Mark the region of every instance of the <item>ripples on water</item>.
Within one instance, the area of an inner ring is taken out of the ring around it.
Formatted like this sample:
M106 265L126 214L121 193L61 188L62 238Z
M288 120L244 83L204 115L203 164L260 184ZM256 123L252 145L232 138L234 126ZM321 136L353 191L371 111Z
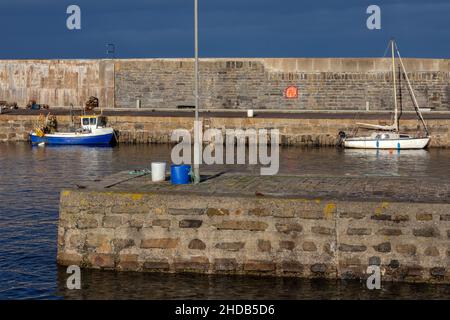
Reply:
M137 146L122 146L115 148L65 147L32 147L26 144L0 144L0 299L52 299L67 298L82 299L86 298L183 299L231 299L235 298L250 299L264 298L269 299L353 298L357 299L374 298L450 298L450 286L395 284L384 284L383 290L369 293L360 282L311 281L296 279L209 276L193 275L162 275L88 271L83 271L83 291L72 291L64 290L66 275L63 269L56 266L56 246L59 190L80 181L101 177L122 170L129 170L149 167L151 161L169 160L171 147L167 145ZM291 173L315 175L349 175L420 176L444 179L450 179L450 150L436 150L412 152L386 152L327 149L282 148L281 152L280 173ZM248 167L234 167L235 171Z

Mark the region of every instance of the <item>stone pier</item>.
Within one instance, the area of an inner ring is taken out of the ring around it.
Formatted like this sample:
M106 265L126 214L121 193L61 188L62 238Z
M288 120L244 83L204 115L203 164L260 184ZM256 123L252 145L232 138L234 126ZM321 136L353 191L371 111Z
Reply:
M225 131L227 129L278 129L280 133L280 144L287 146L310 146L314 147L327 146L335 146L339 131L350 133L355 129L356 122L362 122L383 125L390 124L392 115L388 113L328 113L324 112L308 113L259 113L253 118L247 118L246 113L228 112L202 112L201 117L205 129L214 128ZM109 110L104 112L110 124L117 132L119 143L134 143L138 144L161 143L171 143L171 135L175 129L186 129L193 132L193 112L177 112L117 111ZM11 112L0 115L0 142L10 142L29 141L28 135L38 118L39 112ZM450 113L435 113L424 114L431 136L430 147L450 147ZM401 131L413 135L417 133L418 123L416 114L406 113L402 116ZM58 130L67 131L72 123L67 110L51 110L51 114L56 114L58 123ZM74 116L74 123L79 124L79 118Z
M90 268L145 272L191 272L211 274L240 274L339 279L365 279L368 265L381 266L382 281L431 282L450 283L450 193L449 184L438 180L390 177L360 177L255 176L226 173L206 175L204 181L198 185L171 186L169 182L153 183L148 175L131 175L126 171L104 179L61 192L58 238L58 263L62 265L77 265Z

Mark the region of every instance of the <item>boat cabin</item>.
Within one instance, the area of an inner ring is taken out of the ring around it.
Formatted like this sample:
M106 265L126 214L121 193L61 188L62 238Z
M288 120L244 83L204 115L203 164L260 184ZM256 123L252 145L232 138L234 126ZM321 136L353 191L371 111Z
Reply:
M404 134L400 134L393 132L374 132L373 134L372 132L371 138L375 140L386 140L401 139L405 139L412 138L408 135Z
M97 115L90 115L88 116L81 116L81 127L83 131L87 131L92 132L99 128L105 128L106 126L107 120L106 122L106 117Z

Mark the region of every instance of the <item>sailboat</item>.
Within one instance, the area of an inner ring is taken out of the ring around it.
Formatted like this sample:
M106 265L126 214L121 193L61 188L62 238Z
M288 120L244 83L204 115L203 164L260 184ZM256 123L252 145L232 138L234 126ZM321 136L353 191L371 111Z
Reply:
M396 149L400 150L407 149L422 149L426 148L430 141L430 137L428 128L423 117L410 81L404 65L398 48L394 40L391 40L390 45L392 53L392 67L394 94L394 119L392 124L386 126L361 123L357 123L357 127L375 131L371 135L358 137L348 137L344 132L340 132L340 138L345 148L372 149ZM425 135L419 136L412 136L405 134L399 133L399 124L400 116L397 98L397 88L395 64L395 54L396 52L408 86L416 113L424 128Z

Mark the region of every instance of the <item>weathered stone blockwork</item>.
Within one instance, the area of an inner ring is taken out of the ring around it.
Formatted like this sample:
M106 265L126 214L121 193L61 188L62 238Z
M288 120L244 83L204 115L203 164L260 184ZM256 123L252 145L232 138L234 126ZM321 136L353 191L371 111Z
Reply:
M297 119L277 118L233 118L229 117L217 118L204 118L204 128L215 128L223 130L228 129L244 129L248 128L255 129L279 129L281 134L280 141L281 145L314 146L335 146L338 131L351 132L355 124L354 115L349 115L348 119L327 119L325 114L323 119L295 118ZM129 116L108 116L109 122L117 131L120 143L171 143L172 132L177 129L185 129L193 131L193 122L191 117ZM33 129L33 122L37 120L37 116L12 115L4 114L0 116L0 142L13 141L28 141L28 133ZM432 137L430 147L450 147L450 119L435 119L427 121ZM401 125L402 132L416 134L417 120L402 120ZM62 131L68 129L70 122L70 116L57 116L58 126ZM364 122L376 124L385 124L389 121L381 120L364 120ZM75 124L80 121L75 117Z
M0 99L9 102L15 102L23 108L32 98L41 104L47 104L52 107L59 106L83 106L90 96L95 96L99 98L100 106L104 108L114 105L114 64L107 60L0 60Z
M295 59L280 59L261 58L259 59L202 59L200 67L202 107L206 109L241 109L312 110L365 110L367 102L372 110L391 110L393 106L391 59L342 59L338 58L322 59L311 58ZM174 108L185 105L194 105L193 89L193 61L189 59L146 59L144 60L120 60L115 63L116 75L116 106L134 108L137 99L141 100L142 108ZM450 64L449 60L427 59L405 59L405 64L420 104L437 110L450 111ZM402 102L405 110L413 110L412 102L409 98L405 79L400 79L399 83L405 98ZM284 89L292 85L298 86L300 94L298 99L284 99Z
M93 268L155 272L185 272L270 275L283 276L359 279L367 277L366 272L367 265L381 265L384 281L450 282L450 222L448 218L449 204L367 202L313 200L291 198L188 195L173 193L138 193L74 190L64 190L61 195L58 241L58 262L63 265L77 264L89 268Z
M294 110L365 110L368 102L371 110L392 110L393 103L391 65L391 59L375 58L250 58L246 59L206 58L200 61L201 102L203 109L257 109ZM82 106L91 94L100 98L100 105L105 108L135 108L139 99L143 108L163 109L194 105L193 86L194 75L193 59L118 59L114 60L0 60L0 100L16 102L22 107L31 99L52 106ZM420 104L441 111L450 111L450 61L445 59L405 59L405 64ZM412 110L405 79L400 79L399 86L402 90L404 110ZM285 99L284 90L293 84L299 88L299 99Z

